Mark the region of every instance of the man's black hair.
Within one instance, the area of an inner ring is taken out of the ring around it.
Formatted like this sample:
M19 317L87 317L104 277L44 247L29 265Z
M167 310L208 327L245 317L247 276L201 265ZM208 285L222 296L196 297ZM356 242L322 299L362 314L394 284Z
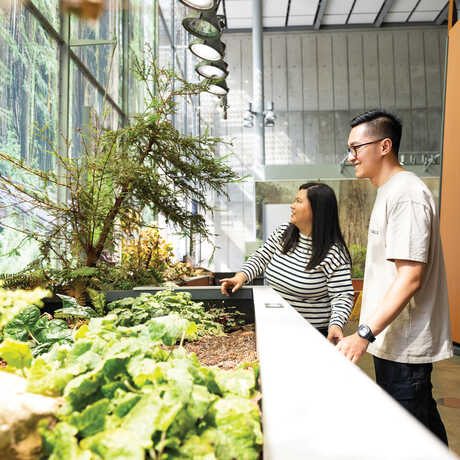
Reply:
M368 124L370 128L377 137L378 138L390 138L392 141L392 150L397 159L398 156L402 131L402 124L399 118L393 114L382 109L373 109L360 114L351 120L350 125L353 128L364 123Z

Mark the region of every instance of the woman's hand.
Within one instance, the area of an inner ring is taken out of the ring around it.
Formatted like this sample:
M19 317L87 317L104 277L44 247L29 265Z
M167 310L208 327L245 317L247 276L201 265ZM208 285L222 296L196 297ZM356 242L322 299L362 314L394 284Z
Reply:
M248 279L244 273L240 272L238 272L231 278L227 278L220 280L221 286L221 293L227 296L229 296L229 294L227 290L228 288L232 288L232 293L236 292L247 280Z
M333 344L336 345L344 338L342 329L338 326L337 325L333 325L329 327L328 332L327 340Z

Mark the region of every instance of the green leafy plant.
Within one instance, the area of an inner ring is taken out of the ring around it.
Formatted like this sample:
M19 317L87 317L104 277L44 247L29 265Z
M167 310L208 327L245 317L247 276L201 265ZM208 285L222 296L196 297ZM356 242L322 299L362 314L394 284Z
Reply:
M25 355L14 361L27 375L29 391L54 396L61 396L66 400L58 415L58 422L51 427L48 422L43 422L40 429L44 440L44 458L111 458L142 459L178 458L194 460L202 458L255 460L259 458L262 442L259 407L251 400L258 392L255 369L241 369L229 371L201 366L194 354L188 356L184 349L165 350L161 345L174 342L190 329L190 323L173 317L152 319L147 323L129 328L117 326L115 316L93 319L79 330L72 346L54 346L50 352L32 361Z
M223 334L223 326L218 322L214 321L216 316L205 310L202 302L195 302L191 300L191 294L187 292L173 292L166 289L155 294L143 293L139 296L135 298L130 297L109 303L107 307L110 312L117 316L116 324L124 326L132 326L143 323L153 318L169 315L175 313L183 318L193 322L197 325L197 331L194 339L208 335L219 335Z
M72 342L72 331L64 320L60 319L53 319L47 314L42 315L38 307L34 306L28 306L22 312L18 314L5 326L4 333L5 337L24 342L31 341L32 354L35 356L47 351L55 343L63 344ZM10 364L7 358L6 361Z
M230 306L220 307L216 306L209 309L208 313L212 319L214 321L222 325L223 329L225 333L230 333L235 331L239 329L246 324L245 314L238 311L237 307Z
M0 331L1 333L6 324L24 309L30 306L35 306L42 307L43 305L42 299L51 295L51 292L47 290L39 288L29 291L20 289L13 291L2 288L0 288Z

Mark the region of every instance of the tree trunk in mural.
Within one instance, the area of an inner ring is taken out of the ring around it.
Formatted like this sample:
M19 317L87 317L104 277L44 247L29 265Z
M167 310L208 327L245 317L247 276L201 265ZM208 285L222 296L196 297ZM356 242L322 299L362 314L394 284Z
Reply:
M355 180L348 180L344 181L340 181L339 206L339 214L341 226L344 238L348 245L354 244L360 246L367 247L367 241L368 225L376 193L376 189L369 181Z

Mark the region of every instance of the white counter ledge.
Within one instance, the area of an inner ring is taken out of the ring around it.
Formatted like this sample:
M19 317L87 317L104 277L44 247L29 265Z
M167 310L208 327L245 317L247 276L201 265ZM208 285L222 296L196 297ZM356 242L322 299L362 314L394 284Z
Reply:
M257 347L261 370L264 446L264 460L445 460L459 459L422 425L382 390L357 367L347 360L274 291L267 287L253 286L256 323ZM267 308L266 303L281 304L282 309L272 305Z

